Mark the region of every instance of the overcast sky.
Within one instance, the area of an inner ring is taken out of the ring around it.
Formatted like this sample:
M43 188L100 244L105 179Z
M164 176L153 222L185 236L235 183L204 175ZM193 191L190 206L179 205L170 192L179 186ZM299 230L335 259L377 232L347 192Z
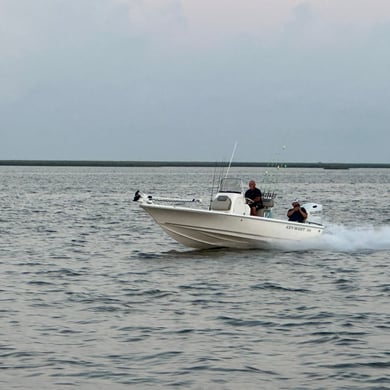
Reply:
M236 161L347 162L390 162L390 0L0 0L0 159L166 160L227 161L237 140Z

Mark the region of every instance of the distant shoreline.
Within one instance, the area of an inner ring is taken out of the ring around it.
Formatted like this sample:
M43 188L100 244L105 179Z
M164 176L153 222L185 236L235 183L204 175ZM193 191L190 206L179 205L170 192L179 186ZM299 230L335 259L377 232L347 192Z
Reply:
M110 161L88 160L0 160L0 166L43 166L86 167L216 167L227 166L228 162L213 162L191 161ZM366 168L390 168L390 163L321 163L323 162L311 163L283 162L276 163L264 162L232 162L231 167L272 167L295 168L312 168L335 169Z

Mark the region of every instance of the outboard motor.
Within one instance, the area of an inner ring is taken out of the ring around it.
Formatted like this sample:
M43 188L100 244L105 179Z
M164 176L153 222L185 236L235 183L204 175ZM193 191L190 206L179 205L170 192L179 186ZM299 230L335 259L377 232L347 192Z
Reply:
M306 222L311 223L309 222L313 223L322 224L322 206L321 204L313 203L306 203L301 206L307 211L308 215Z

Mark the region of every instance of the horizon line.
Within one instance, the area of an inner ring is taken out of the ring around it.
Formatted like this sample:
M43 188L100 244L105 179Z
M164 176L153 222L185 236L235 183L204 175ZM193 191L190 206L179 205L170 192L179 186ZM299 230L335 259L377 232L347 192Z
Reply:
M30 159L26 160L16 159L10 159L8 160L0 160L0 166L62 166L119 167L148 167L179 166L208 167L224 166L230 162L227 161L218 162L202 161L189 161L141 160L52 160ZM231 167L268 167L291 168L313 168L336 169L361 168L390 168L390 163L366 163L316 162L262 162L237 162L231 162Z

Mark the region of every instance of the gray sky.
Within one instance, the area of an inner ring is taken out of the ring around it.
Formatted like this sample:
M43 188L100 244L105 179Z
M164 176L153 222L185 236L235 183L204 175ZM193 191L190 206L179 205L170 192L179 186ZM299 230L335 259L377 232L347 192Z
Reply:
M171 160L216 161L228 160L237 140L236 161L349 162L390 162L390 0L72 0L0 0L0 159Z

